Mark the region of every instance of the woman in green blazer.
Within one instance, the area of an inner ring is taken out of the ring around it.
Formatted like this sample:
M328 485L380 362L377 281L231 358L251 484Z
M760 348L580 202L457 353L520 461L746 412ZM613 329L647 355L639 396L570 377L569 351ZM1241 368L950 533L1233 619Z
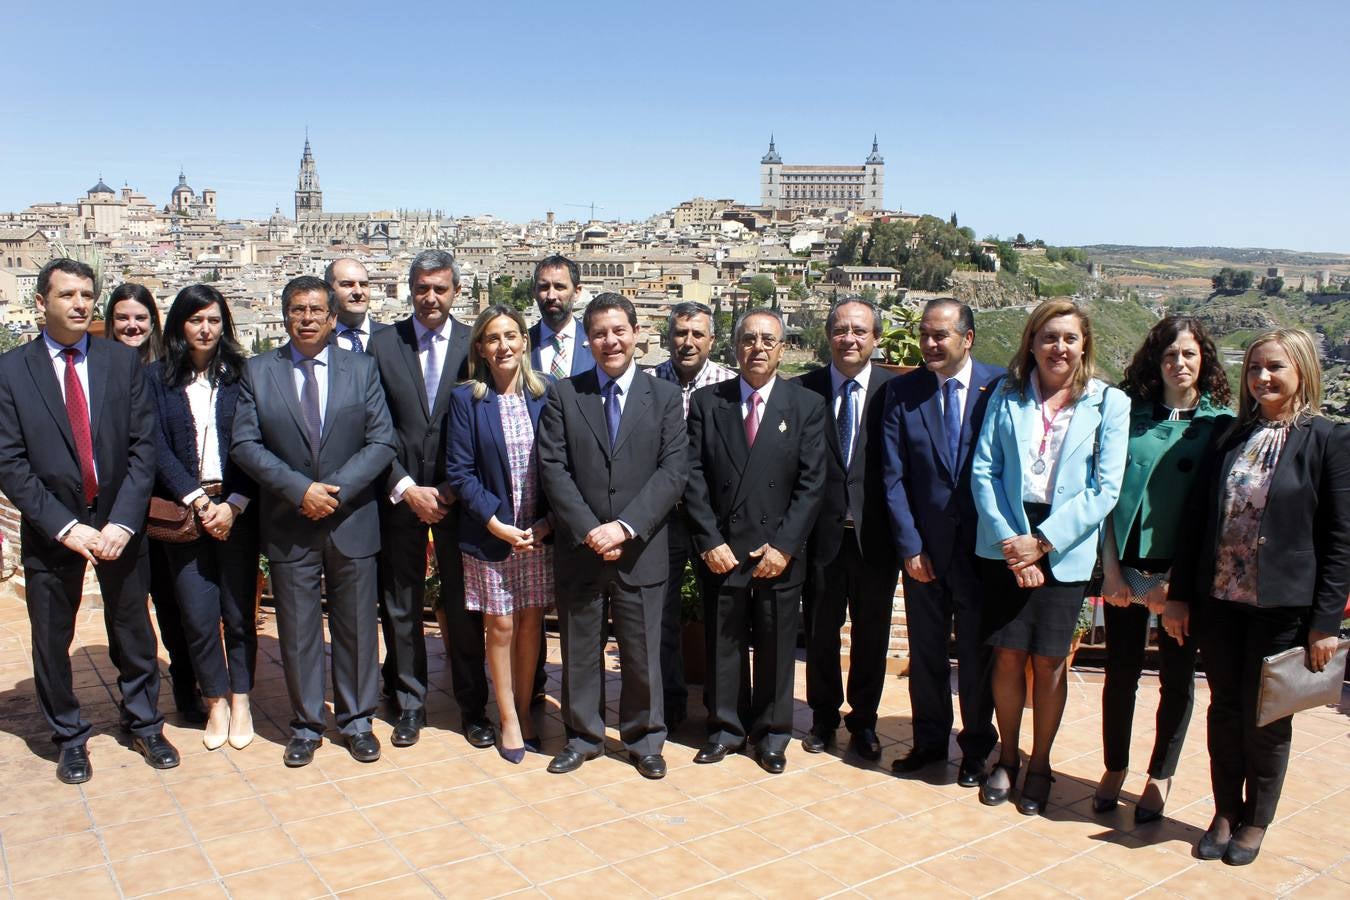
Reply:
M1230 391L1218 352L1202 324L1194 318L1167 316L1151 329L1126 371L1121 386L1132 403L1127 463L1120 496L1109 522L1102 553L1107 653L1103 699L1103 745L1106 768L1093 799L1095 812L1114 810L1127 773L1136 692L1143 667L1150 617L1164 613L1166 586L1181 529L1197 525L1186 520L1184 507L1202 465L1220 435L1231 425ZM1192 712L1196 654L1194 642L1180 643L1158 628L1160 699L1147 783L1133 813L1137 823L1151 822L1161 817Z

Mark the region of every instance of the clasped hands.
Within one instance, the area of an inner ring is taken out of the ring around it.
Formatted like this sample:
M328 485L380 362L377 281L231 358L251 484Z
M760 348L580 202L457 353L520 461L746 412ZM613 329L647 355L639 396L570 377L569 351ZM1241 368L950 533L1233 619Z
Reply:
M228 539L236 513L235 508L228 503L209 502L197 515L205 532L214 538L223 541Z
M96 565L101 561L113 561L119 558L129 542L131 535L126 529L109 522L100 530L84 524L74 524L60 540L61 544Z
M551 526L546 518L538 519L529 529L521 529L502 522L494 515L486 525L491 534L509 545L513 551L526 551L538 549L551 531Z
M584 544L604 560L610 562L618 560L622 554L622 545L629 537L627 530L619 522L615 521L596 526L588 532L584 540Z
M1045 585L1045 575L1037 563L1045 554L1040 542L1034 535L1027 534L1013 536L1002 541L1000 545L1006 564L1013 574L1019 587L1025 589L1037 588Z
M751 574L753 578L776 578L784 571L791 560L790 556L773 547L766 542L748 554L752 558L760 559ZM703 553L702 557L705 563L714 574L725 574L739 565L739 561L727 543L723 543Z

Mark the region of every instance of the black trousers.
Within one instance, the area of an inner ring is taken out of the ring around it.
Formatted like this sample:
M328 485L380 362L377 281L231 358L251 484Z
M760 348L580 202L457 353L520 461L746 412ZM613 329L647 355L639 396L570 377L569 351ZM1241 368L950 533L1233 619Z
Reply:
M557 603L563 660L562 717L571 748L590 755L604 748L605 674L604 667L605 607L608 602L620 656L619 735L627 751L641 755L661 754L667 734L664 715L660 660L661 614L666 585L630 586L619 580L614 566L603 566L587 578L558 578ZM575 552L591 553L584 546Z
M845 528L837 557L827 565L811 565L803 598L807 648L806 678L808 703L812 709L814 728L833 730L840 724L840 708L846 698L851 711L842 719L850 732L876 728L877 713L884 687L894 593L899 568L890 562L880 565L866 561L861 554L853 528ZM841 671L841 631L847 615L851 623L847 693Z
M254 602L257 579L258 540L256 528L234 528L228 540L222 542L207 536L189 543L163 545L167 564L172 574L184 632L191 651L192 664L204 697L223 697L230 693L248 693L252 688L256 661L257 641Z
M723 580L702 568L708 672L704 688L709 740L735 748L749 740L765 752L783 752L790 741L793 721L795 650L800 611L801 586L782 587L774 582L755 579L745 586L727 587ZM753 660L749 651L753 642Z
M168 668L175 704L180 709L190 709L197 706L197 685L190 647L184 628L182 615L175 590L174 579L165 550L166 544L158 541L147 540L149 557L149 592L160 634L160 640L169 658Z
M1104 608L1107 654L1103 695L1103 747L1105 768L1114 772L1128 768L1133 716L1138 685L1143 668L1148 631L1149 611L1140 603L1122 607L1106 604ZM1149 776L1156 779L1170 778L1175 773L1192 713L1197 646L1194 636L1181 645L1159 628L1159 704L1156 715L1154 744L1148 767Z
M93 727L83 718L74 690L69 651L73 639L86 565L84 558L60 546L41 555L28 552L29 541L25 540L24 563L28 612L30 622L35 683L40 708L51 729L54 743L62 750L86 744ZM95 568L105 610L110 654L117 669L123 721L137 737L161 733L164 719L158 710L159 679L157 645L147 603L148 562L144 538L133 537L118 560L100 562Z
M683 668L682 632L683 626L682 615L683 603L682 588L686 563L692 559L697 563L698 558L689 535L683 506L679 503L668 519L667 528L669 551L669 565L661 622L661 644L660 653L666 722L673 723L683 721L687 713L688 692Z
M331 646L334 715L339 731L348 736L369 731L378 698L377 563L375 556L353 559L341 554L329 539L322 550L310 550L297 560L271 563L279 642L293 717L290 724L293 738L320 739L325 729L324 699L325 665L322 606L320 592L321 578L326 588Z
M1192 604L1192 633L1199 631L1200 648L1210 687L1210 704L1208 712L1208 746L1216 814L1254 827L1267 827L1273 822L1288 764L1292 734L1292 715L1260 727L1255 726L1257 691L1263 657L1306 644L1312 607L1261 608L1214 599Z
M984 592L972 557L954 558L947 572L928 583L919 583L905 574L903 578L910 665L908 683L913 722L914 747L946 751L954 720L950 683L949 641L954 631L957 662L958 697L962 727L956 738L964 757L987 758L997 741L990 676L992 649L984 640L985 630L982 620Z
M419 710L425 705L428 680L423 614L428 528L405 509L383 510L383 545L380 557L380 615L386 653L381 671L386 693L395 698L401 712ZM465 610L462 560L455 529L438 526L432 529L440 586L440 602L445 612L450 649L450 670L453 692L464 722L484 720L489 691L485 663L485 649L482 614ZM453 508L447 518L458 514Z

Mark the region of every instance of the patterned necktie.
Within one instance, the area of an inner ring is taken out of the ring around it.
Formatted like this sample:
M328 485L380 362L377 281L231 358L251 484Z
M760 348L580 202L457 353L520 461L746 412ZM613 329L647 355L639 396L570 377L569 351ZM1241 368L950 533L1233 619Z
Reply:
M434 332L426 332L423 338L423 344L426 354L424 376L424 383L427 397L428 411L434 409L437 396L440 377L440 365L437 355L437 343Z
M853 447L855 426L855 408L854 391L860 386L855 380L849 379L841 386L840 395L840 401L836 421L838 436L845 467L850 464Z
M62 352L66 360L64 379L66 409L79 461L83 495L86 505L92 506L98 490L97 480L94 466L92 440L87 400L74 363L79 352L74 348L66 348Z
M961 422L960 407L958 397L958 390L959 384L955 378L949 378L944 385L944 430L946 435L949 469L952 473L956 472L958 463Z
M747 445L752 448L756 440L759 424L758 408L763 401L761 396L756 392L751 393L747 401L748 409L744 422Z
M602 391L604 402L606 421L611 451L615 448L620 424L621 414L619 399L622 390L616 381L610 381Z
M356 329L348 329L343 333L349 340L351 344L351 348L356 352L364 352L363 344L360 335L360 331Z
M565 357L565 336L561 333L554 333L552 341L555 352L550 369L550 373L557 381L568 377L570 368L567 364Z
M322 429L322 418L320 408L319 391L316 374L316 360L311 358L300 361L303 377L303 385L301 393L301 406L307 434L316 467L316 477Z

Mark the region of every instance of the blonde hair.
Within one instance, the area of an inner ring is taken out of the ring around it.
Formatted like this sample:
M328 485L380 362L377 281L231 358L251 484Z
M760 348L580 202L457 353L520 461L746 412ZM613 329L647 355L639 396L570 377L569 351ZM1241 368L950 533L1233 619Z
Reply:
M1071 377L1070 388L1072 396L1076 400L1082 396L1095 375L1095 343L1089 317L1076 303L1067 299L1051 299L1043 302L1032 311L1025 324L1019 346L1008 366L1005 389L1018 392L1024 397L1029 389L1031 373L1036 367L1033 346L1036 335L1051 319L1071 315L1079 320L1083 343L1082 353L1076 370Z
M1259 414L1259 405L1252 399L1246 376L1251 357L1257 348L1269 343L1277 343L1286 351L1298 372L1299 386L1294 401L1294 415L1296 419L1321 415L1322 381L1319 359L1314 339L1308 332L1301 329L1273 329L1256 336L1246 349L1242 361L1236 429L1252 422Z
M489 305L480 313L473 324L470 336L467 383L473 383L472 395L476 400L483 400L493 382L489 364L479 353L479 345L488 326L499 317L506 316L514 322L523 338L524 346L520 356L514 387L515 392L523 391L536 398L543 395L547 389L547 383L532 367L531 361L529 331L519 310L500 304Z

